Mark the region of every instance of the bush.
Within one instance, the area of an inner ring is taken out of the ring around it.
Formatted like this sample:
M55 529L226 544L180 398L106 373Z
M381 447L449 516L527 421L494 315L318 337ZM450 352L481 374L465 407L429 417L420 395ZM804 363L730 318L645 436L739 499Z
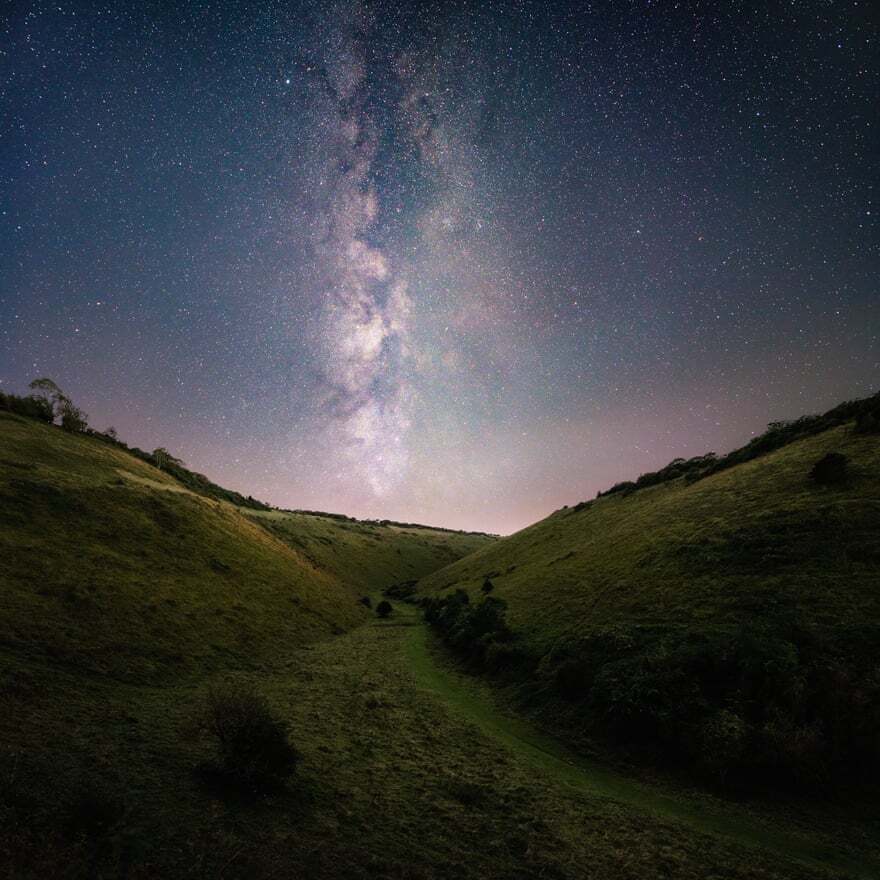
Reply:
M51 424L54 418L53 408L50 402L42 397L34 396L21 397L0 392L0 409L22 416Z
M372 599L368 596L363 596L359 601L362 605L369 609L373 608L372 607Z
M487 577L482 585L481 590L484 594L490 594L494 589L494 585L492 581Z
M832 451L816 462L810 472L810 478L819 485L831 486L840 485L846 482L848 460L847 456Z
M737 767L746 749L748 737L748 726L740 716L725 708L710 715L701 723L699 736L701 749L698 761L705 773L716 781L724 783L730 772Z
M464 590L459 589L443 597L428 597L423 602L425 619L439 630L444 639L458 652L473 662L493 671L507 670L520 665L526 660L526 655L516 646L513 634L506 625L506 603L502 600L486 595L479 603L471 604L469 596Z
M376 608L376 613L380 618L385 619L391 615L393 611L393 606L386 600L381 601Z
M856 433L863 434L880 434L880 410L872 412L871 411L863 413L857 418L855 427Z
M204 716L200 726L215 742L219 755L219 770L232 780L250 785L263 785L282 782L291 775L300 759L300 755L289 741L286 723L274 713L263 696L239 683L226 683L212 688L208 692Z
M416 592L417 580L408 580L392 585L383 591L383 595L392 599L405 600L413 596Z

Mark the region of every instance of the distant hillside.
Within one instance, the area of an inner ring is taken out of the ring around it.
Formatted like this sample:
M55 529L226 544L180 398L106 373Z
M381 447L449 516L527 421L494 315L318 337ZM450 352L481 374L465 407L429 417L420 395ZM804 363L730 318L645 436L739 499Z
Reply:
M248 517L259 523L278 539L294 549L317 568L364 593L383 590L397 583L416 579L491 543L494 539L484 534L460 532L417 525L400 525L382 522L361 521L333 516L289 512L276 510L262 511L247 511Z
M554 705L554 717L573 734L602 732L626 740L658 745L711 765L707 771L723 777L738 769L802 779L811 775L825 779L846 768L857 775L880 764L880 440L877 430L880 400L876 397L833 418L773 427L782 434L732 454L724 467L701 465L696 474L681 471L560 511L421 580L419 593L434 598L433 619L475 662L508 672L532 706ZM812 474L817 463L831 453L831 473Z

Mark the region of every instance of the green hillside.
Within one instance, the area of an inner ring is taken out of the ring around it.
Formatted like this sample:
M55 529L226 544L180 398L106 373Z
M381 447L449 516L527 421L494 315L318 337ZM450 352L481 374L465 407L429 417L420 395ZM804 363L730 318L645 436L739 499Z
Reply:
M104 437L69 431L11 413L0 412L0 742L0 872L21 876L105 876L88 861L108 855L101 849L111 838L115 847L149 847L152 839L167 841L180 824L213 809L192 769L212 754L191 732L207 688L232 677L261 692L271 682L286 681L312 645L354 629L371 617L360 597L401 580L418 577L491 539L439 530L370 524L324 516L296 515L233 505L224 490L176 466L170 474ZM207 837L199 842L203 855L212 844ZM189 808L179 803L183 784ZM305 744L315 754L320 742Z
M317 568L330 574L363 593L379 591L398 583L416 579L492 543L493 538L485 534L458 532L408 525L354 520L327 515L309 514L276 510L266 511L249 510L248 516L261 524L276 537L299 553Z
M278 661L280 646L304 643L347 629L363 620L367 610L356 601L362 592L421 575L489 539L431 530L408 531L315 517L251 511L190 491L174 478L115 445L8 414L0 414L0 572L5 612L0 622L3 652L132 681L157 681L198 671Z
M556 724L574 736L599 732L685 754L684 758L712 765L707 770L720 778L748 768L763 777L776 772L802 783L806 777L828 778L844 768L857 774L877 765L880 716L880 448L877 434L846 423L800 437L774 450L695 479L683 476L605 496L558 512L421 580L419 593L434 598L431 617L472 660L527 682L519 696L543 713L552 704ZM814 464L830 452L848 457L847 473L840 483L824 486L809 476ZM479 604L485 586L489 599Z
M5 612L0 622L3 651L20 662L50 663L133 682L155 682L236 664L258 665L275 657L279 643L311 641L357 624L364 617L350 589L256 525L233 506L189 492L168 475L121 450L91 438L4 414L0 419L0 575Z

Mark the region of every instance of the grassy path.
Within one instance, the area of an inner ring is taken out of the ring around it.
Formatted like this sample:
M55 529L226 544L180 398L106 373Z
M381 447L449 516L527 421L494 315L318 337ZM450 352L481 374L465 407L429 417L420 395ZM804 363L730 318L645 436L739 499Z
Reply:
M869 879L880 877L880 860L854 855L831 841L807 832L797 834L777 828L742 809L719 810L716 802L694 800L677 792L671 794L614 771L599 763L574 754L524 720L503 713L494 706L481 686L438 660L433 636L425 626L417 624L414 616L408 634L407 647L413 672L419 685L437 695L456 711L479 726L481 730L514 751L556 782L595 796L606 797L650 814L684 823L701 832L723 836L744 845L770 851L792 862L842 875Z

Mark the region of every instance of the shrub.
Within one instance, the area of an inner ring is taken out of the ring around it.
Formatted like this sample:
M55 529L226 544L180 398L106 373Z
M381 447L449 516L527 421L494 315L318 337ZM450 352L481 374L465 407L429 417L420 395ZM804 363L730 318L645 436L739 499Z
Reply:
M494 590L494 585L492 581L487 577L484 581L481 590L484 594L488 594Z
M373 608L372 607L372 599L368 596L363 596L359 601L362 605L369 609Z
M833 486L845 483L847 478L847 472L848 458L841 453L831 452L816 462L810 472L810 478L819 485Z
M857 433L864 434L880 434L880 411L869 412L861 413L857 419L855 429Z
M742 718L730 710L722 709L705 718L700 727L699 737L700 745L699 763L708 776L723 784L729 774L739 763L746 749L748 734L748 726Z
M43 397L33 396L22 397L0 392L0 410L5 410L12 413L47 423L52 423L54 416L53 408L50 402Z
M459 653L478 664L497 671L508 669L521 663L526 657L514 644L514 636L505 623L506 603L502 600L487 595L479 603L471 604L469 596L464 590L458 589L452 593L442 597L428 597L423 603L425 619L439 630L445 640Z
M211 688L208 692L204 716L199 727L214 740L218 751L220 771L232 780L251 785L262 785L281 782L292 774L301 756L289 741L287 725L272 710L265 698L242 684L228 682Z
M393 585L384 590L382 594L391 599L406 600L416 593L417 580L408 580Z
M380 618L385 619L391 615L393 611L393 606L387 600L383 600L377 605L376 612Z

